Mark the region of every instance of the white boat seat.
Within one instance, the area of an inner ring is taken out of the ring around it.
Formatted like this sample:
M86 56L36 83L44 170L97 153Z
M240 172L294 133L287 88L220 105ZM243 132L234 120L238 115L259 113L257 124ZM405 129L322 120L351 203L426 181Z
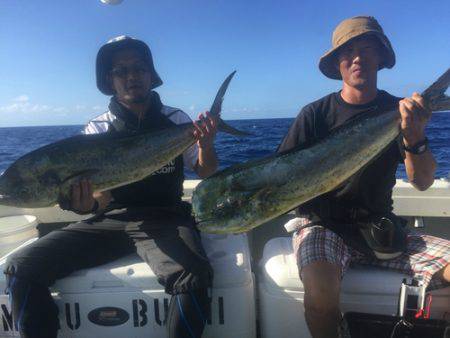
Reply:
M274 337L276 333L281 337L309 337L304 317L303 301L304 297L304 288L298 274L298 270L293 252L292 241L290 237L281 237L270 240L265 246L262 259L260 263L260 272L258 280L258 291L259 295L261 332L263 337ZM357 266L349 268L343 279L341 289L341 311L346 312L351 311L395 315L397 311L398 294L403 277L410 279L409 276L393 271L377 268ZM450 287L432 292L431 318L440 319L450 315Z
M155 275L148 265L136 254L132 254L107 264L90 269L80 270L63 279L57 281L51 290L59 309L60 327L58 338L95 338L99 337L120 338L127 337L142 338L147 337L166 338L165 322L170 296L164 293L163 287L158 283ZM212 302L211 307L212 313L202 337L209 338L256 338L256 320L254 278L251 270L249 249L246 235L208 235L202 234L202 242L214 271L213 287L211 292ZM4 325L0 325L0 338L19 335L6 319L10 318L10 307L7 295L0 295L0 313L4 319ZM4 276L0 274L0 289L4 290L6 285ZM4 268L5 260L1 260L0 269Z

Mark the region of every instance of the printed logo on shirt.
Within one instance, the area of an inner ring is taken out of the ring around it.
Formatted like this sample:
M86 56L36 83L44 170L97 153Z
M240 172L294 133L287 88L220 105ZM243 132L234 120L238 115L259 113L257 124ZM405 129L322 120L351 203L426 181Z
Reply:
M171 160L168 164L164 166L160 169L154 172L152 175L159 174L170 174L174 172L175 170L175 160Z

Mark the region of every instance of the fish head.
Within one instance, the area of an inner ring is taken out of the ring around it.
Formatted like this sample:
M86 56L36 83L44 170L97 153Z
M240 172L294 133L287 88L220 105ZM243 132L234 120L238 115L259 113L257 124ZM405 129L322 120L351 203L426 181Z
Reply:
M223 187L223 181L212 179L202 181L195 189L192 196L192 203L193 211L199 230L212 233L219 233L220 229L229 218L230 210L232 204L225 196L225 187ZM218 224L219 221L222 224Z
M236 208L236 204L240 202L229 199L222 199L218 200L218 203L211 208L209 212L197 213L194 212L196 216L197 224L198 229L203 232L219 234L230 233L237 233L243 223L240 221L241 217L239 212L240 210Z
M213 182L203 181L194 191L192 202L193 209L197 224L198 229L203 232L219 234L240 233L248 231L262 223L261 216L265 219L265 215L259 215L254 212L256 206L264 202L261 193L250 190L229 190L229 182L224 181L220 182ZM203 182L212 184L202 184Z

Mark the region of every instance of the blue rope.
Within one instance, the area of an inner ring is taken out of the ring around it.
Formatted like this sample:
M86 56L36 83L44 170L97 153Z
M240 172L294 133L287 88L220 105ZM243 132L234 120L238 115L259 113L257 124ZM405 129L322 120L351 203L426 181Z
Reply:
M31 286L28 286L27 291L25 295L23 303L19 312L19 316L15 322L15 326L20 330L20 325L24 312L28 299L29 294L30 292ZM14 276L8 286L7 291L8 294L11 307L12 308L13 289L16 281L16 277Z
M192 338L195 338L195 335L194 335L190 326L185 317L184 313L182 309L181 303L179 297L179 295L176 295L177 302L178 306L182 319Z
M28 298L30 292L31 286L28 286L28 288L25 296L24 299L22 306L20 310L19 316L17 322L17 326L20 331L20 325L25 308L26 304L27 304Z
M8 294L9 298L9 301L12 309L12 292L14 284L15 284L16 278L17 277L13 276L11 282L8 284L6 292Z
M197 301L195 296L192 291L189 291L189 293L199 314L204 324L206 324L207 321L201 310L201 309Z

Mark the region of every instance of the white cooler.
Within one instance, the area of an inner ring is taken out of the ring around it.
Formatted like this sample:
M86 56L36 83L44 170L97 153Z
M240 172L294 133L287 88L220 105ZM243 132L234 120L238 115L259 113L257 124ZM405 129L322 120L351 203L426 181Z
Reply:
M292 246L291 237L273 238L266 244L260 266L260 273L258 282L259 296L259 314L261 333L261 338L288 337L310 337L304 317L304 289L299 277ZM398 296L401 283L404 278L411 279L407 276L396 272L374 268L358 267L349 269L343 279L341 293L341 309L343 313L351 311L392 315L397 313ZM438 319L450 319L450 287L432 292L431 318Z
M170 297L157 282L156 277L148 266L136 255L130 255L111 263L91 269L78 271L56 283L52 290L60 312L59 316L61 328L58 337L71 338L97 338L101 337L116 338L162 338L167 336L164 325ZM214 270L214 283L212 293L212 314L203 336L210 338L256 338L254 280L251 270L249 249L246 235L202 235L203 244ZM7 295L0 295L0 302L2 321L0 325L0 337L19 336L13 327ZM0 291L5 289L5 277L0 274ZM0 263L1 270L5 263L4 258Z
M33 238L35 238L38 234L36 227L38 223L36 217L31 215L18 215L14 216L0 217L0 257L4 256L22 244Z

